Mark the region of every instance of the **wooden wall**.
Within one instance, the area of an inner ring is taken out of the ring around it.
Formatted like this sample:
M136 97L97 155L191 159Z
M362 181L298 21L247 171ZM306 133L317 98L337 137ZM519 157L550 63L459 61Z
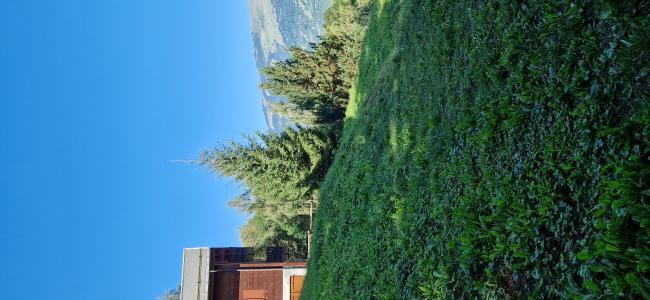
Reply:
M266 290L266 300L282 300L283 286L283 275L282 270L256 270L254 271L240 271L240 278L239 287L242 294L247 290L253 291L256 290ZM241 294L239 300L245 300Z
M239 299L239 273L236 271L230 271L226 272L219 272L211 273L212 277L210 281L210 300L228 300Z
M246 271L224 271L211 273L212 276L210 289L211 293L211 300L230 300L237 299L242 300L251 299L282 300L283 286L283 279L282 270L248 270Z

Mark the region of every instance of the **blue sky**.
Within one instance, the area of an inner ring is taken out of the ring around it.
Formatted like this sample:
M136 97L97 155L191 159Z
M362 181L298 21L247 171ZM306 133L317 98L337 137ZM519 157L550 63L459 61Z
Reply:
M237 230L245 218L225 205L238 191L238 185L192 165L170 163L169 160L195 158L202 149L240 137L242 133L265 129L252 47L247 1L185 0L70 0L48 1L0 1L0 249L0 299L152 299L180 281L182 247L239 245Z

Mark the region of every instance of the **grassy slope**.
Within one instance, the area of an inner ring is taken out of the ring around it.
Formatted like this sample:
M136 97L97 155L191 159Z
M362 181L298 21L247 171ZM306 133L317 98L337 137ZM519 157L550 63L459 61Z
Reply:
M648 236L648 155L650 151L648 117L648 5L635 4L637 11L596 2L576 5L557 0L555 6L538 1L526 5L492 4L458 1L377 0L360 60L359 76L348 111L342 143L322 189L321 202L316 219L315 242L303 299L493 297L542 294L565 297L576 294L621 293L629 297L647 292L650 262Z

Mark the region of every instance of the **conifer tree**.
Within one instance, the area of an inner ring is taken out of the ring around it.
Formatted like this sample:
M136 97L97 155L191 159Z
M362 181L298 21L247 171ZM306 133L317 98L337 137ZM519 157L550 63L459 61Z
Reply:
M333 159L351 89L357 70L357 65L371 0L342 0L334 2L326 15L326 33L320 42L310 44L310 49L290 48L291 58L273 64L263 71L268 80L260 86L272 93L287 98L287 103L272 102L272 110L285 116L298 127L285 129L282 133L260 133L247 137L244 143L233 143L202 153L199 164L228 177L232 177L244 185L246 191L228 204L249 215L248 223L240 230L241 241L246 246L287 246L296 258L306 253L306 234L308 219L305 201L317 198L321 183Z
M285 116L288 120L294 124L298 124L312 127L318 125L318 119L312 112L303 110L298 107L292 103L288 102L270 102L271 106L271 110Z
M230 201L229 205L251 216L248 222L241 230L240 234L242 242L245 246L287 246L292 254L298 257L306 253L306 232L308 219L305 201L317 197L320 185L333 159L337 138L334 134L340 130L322 126L317 128L287 128L281 133L272 132L258 133L254 136L247 136L244 143L232 142L228 145L204 152L198 162L202 165L225 176L234 178L245 186L245 191L238 197Z
M311 44L311 51L295 47L289 49L292 58L280 62L276 62L270 67L265 69L264 72L268 79L261 87L288 99L289 109L283 103L277 106L293 113L308 112L312 114L317 124L334 123L343 119L353 78L356 72L356 61L358 57L358 46L353 46L354 42L351 38L345 35L328 35L320 42Z
M240 230L240 240L244 246L264 249L267 246L284 246L288 248L291 257L296 258L304 258L306 254L306 232L308 217L304 215L300 215L289 219L279 219L260 213L255 213Z
M228 145L204 152L199 160L199 164L207 167L225 176L234 178L245 185L251 195L257 199L264 199L266 205L276 205L278 210L287 211L296 211L306 200L316 196L320 185L333 158L333 154L336 144L335 131L325 127L308 129L299 127L297 128L286 128L283 133L268 132L246 137L246 143L238 143L232 142Z

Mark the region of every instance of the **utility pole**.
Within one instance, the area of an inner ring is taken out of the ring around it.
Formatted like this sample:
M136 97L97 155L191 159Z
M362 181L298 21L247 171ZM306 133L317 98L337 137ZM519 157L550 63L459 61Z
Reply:
M313 220L314 206L315 202L317 205L318 201L313 198L311 198L311 199L302 203L309 203L310 207L309 208L309 227L307 231L307 259L310 259L311 249L313 229Z
M313 207L314 201L315 200L311 199L309 200L310 208L309 216L310 216L309 228L307 232L307 248L308 246L307 252L307 256L308 260L310 258L311 248L312 231L313 217Z

